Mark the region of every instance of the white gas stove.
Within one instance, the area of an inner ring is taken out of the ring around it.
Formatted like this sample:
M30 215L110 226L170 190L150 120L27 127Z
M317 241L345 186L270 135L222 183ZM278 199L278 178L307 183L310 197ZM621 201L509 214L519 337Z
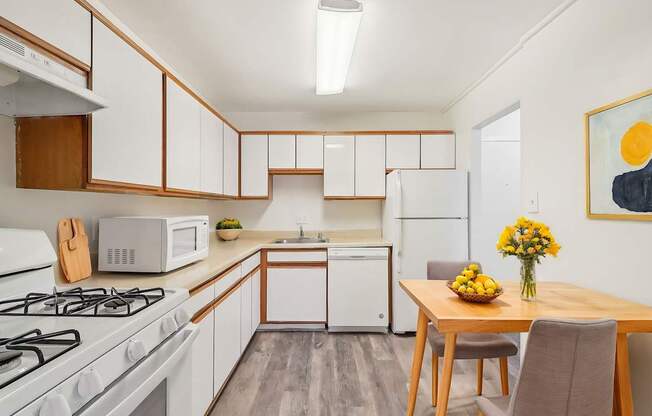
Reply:
M0 229L0 415L66 416L71 415L128 415L149 414L179 416L189 413L189 350L198 332L181 305L189 297L186 289L134 288L55 288L53 266L56 256L45 234L39 231Z

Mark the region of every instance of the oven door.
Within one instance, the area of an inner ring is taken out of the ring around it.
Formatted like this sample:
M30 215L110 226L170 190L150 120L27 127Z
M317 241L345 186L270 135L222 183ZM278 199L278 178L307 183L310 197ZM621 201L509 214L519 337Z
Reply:
M185 416L190 414L192 410L192 402L187 398L191 396L191 346L198 334L199 328L190 322L181 330L152 352L126 374L107 387L103 394L80 410L76 415L83 416Z
M186 219L167 223L166 242L166 247L162 267L163 271L169 271L188 264L206 257L208 254L208 221L203 219L193 218L186 218Z

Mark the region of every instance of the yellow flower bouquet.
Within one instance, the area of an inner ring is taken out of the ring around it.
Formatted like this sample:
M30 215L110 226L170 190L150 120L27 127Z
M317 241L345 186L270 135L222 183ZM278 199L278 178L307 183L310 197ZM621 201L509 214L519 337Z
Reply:
M556 241L548 226L542 223L534 221L525 217L519 217L515 224L505 227L500 236L496 246L497 250L503 257L510 256L517 256L521 262L521 297L523 300L532 301L536 299L536 286L535 263L540 263L540 259L549 255L556 257L561 247Z

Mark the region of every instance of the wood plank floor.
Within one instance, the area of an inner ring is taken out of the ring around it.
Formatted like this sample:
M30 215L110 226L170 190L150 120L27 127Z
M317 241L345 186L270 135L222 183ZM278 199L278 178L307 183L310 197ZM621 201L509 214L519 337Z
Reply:
M252 341L214 408L210 416L277 416L313 415L352 416L362 415L395 416L405 414L409 372L415 337L377 334L329 334L325 332L258 332ZM477 416L478 412L474 401L476 384L476 362L456 360L448 416ZM420 383L418 400L415 416L434 415L430 397L431 381L430 350L427 346L426 356ZM489 396L499 395L500 387L497 360L485 360L484 393ZM440 372L443 365L440 361Z

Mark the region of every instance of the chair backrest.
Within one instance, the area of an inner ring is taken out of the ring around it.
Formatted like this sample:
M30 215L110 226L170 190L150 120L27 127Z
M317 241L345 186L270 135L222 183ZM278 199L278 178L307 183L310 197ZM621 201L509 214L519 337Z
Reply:
M482 271L480 263L468 260L470 261L429 261L427 264L427 280L454 280L456 276L460 274L465 267L472 263L476 263Z
M612 414L612 406L616 344L616 322L612 320L588 321L569 321L550 319L540 319L532 323L519 379L510 401L508 416L608 416Z

